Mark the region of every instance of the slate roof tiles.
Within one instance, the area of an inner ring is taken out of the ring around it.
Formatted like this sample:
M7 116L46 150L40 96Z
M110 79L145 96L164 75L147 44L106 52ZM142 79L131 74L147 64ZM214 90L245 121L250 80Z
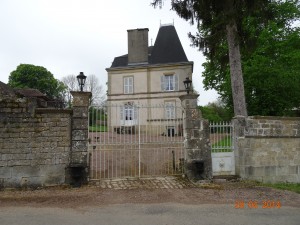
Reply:
M185 53L175 28L173 25L168 25L166 26L161 26L155 41L154 46L148 47L148 64L165 64L169 63L188 62L188 60ZM110 68L121 67L128 67L128 54L117 57L115 57L113 62Z

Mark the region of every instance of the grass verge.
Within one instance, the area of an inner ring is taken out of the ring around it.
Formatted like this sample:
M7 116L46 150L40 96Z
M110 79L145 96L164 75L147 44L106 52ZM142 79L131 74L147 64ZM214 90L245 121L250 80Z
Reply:
M232 147L231 149L232 144L232 140L230 136L227 136L225 137L216 143L212 145L212 152L216 153L219 152L232 152Z
M107 132L108 130L107 126L101 126L97 125L99 126L89 126L89 131L92 132Z
M277 183L273 184L267 183L261 183L258 185L263 186L270 187L272 188L284 190L292 191L300 194L300 183Z

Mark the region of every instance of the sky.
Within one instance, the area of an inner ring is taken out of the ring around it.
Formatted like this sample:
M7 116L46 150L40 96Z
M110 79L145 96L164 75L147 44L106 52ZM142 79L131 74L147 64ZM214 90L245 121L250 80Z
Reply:
M174 23L177 32L189 61L194 61L193 84L200 96L197 101L200 106L216 100L218 96L214 90L204 91L202 81L202 63L206 61L201 52L190 46L191 42L188 37L188 32L196 33L196 26L178 17L175 12L170 10L171 6L168 0L166 0L162 9L150 7L151 0L69 0L0 0L0 81L7 83L10 73L16 69L19 64L31 64L44 67L52 73L57 80L68 75L77 75L82 71L86 76L93 74L98 77L102 86L106 90L107 73L105 69L110 67L114 57L127 54L127 29L149 28L149 44L154 43L160 24Z

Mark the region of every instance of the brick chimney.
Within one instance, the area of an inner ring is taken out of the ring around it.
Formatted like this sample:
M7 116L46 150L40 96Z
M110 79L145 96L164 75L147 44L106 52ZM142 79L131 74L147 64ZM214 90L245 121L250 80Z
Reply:
M137 29L127 30L128 34L128 65L133 64L139 64L148 63L148 33L149 29L147 28L143 28L141 29Z

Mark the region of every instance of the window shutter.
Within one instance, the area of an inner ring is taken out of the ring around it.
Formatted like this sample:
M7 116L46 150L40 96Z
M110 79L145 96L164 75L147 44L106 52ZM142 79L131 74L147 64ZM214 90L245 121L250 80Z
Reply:
M133 77L129 77L128 82L129 89L129 93L133 93Z
M179 90L178 83L178 75L175 74L174 77L174 90L177 91Z
M123 78L123 91L125 95L126 93L126 78Z
M124 80L124 93L127 94L129 93L129 81L128 77L125 77Z
M161 76L161 91L165 91L165 77L163 76Z

